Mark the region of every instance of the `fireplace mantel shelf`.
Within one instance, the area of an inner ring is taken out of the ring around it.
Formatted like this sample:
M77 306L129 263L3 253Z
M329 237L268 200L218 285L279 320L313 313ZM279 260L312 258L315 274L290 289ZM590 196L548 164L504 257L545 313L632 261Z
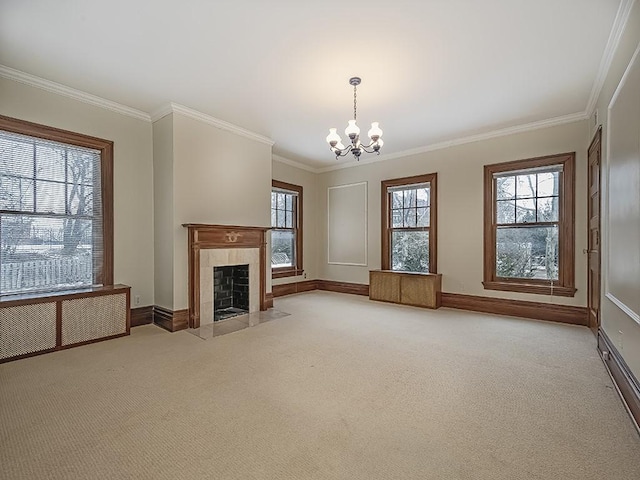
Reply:
M189 326L194 329L200 326L201 297L200 292L200 251L204 249L220 249L257 248L259 252L260 285L259 306L260 311L266 310L266 233L271 227L223 225L191 223L187 223L182 226L188 229L188 255L189 283L188 287L189 297Z

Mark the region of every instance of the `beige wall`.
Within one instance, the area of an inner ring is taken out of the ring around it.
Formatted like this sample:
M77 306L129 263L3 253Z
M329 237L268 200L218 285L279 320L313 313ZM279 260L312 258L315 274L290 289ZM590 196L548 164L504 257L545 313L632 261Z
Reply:
M202 223L270 227L271 157L271 146L216 127L181 114L173 113L173 235L174 241L173 256L174 281L173 310L188 308L187 230L181 226L185 223Z
M136 296L140 297L140 306L154 304L153 277L153 235L152 132L151 123L124 115L4 78L0 78L0 114L114 141L114 282L130 285L132 289L132 304Z
M585 140L586 120L569 124L510 135L386 161L364 164L320 174L318 179L319 189L318 203L320 212L318 237L320 248L319 275L321 279L362 283L368 283L368 270L381 268L381 180L438 172L438 270L443 276L443 291L457 293L586 306L586 259L582 251L586 244L586 151ZM483 165L572 151L576 151L576 205L575 218L576 251L575 265L577 294L572 298L547 296L485 290L481 283L483 279ZM326 247L327 231L327 187L368 181L368 265L364 267L328 264Z
M153 177L154 189L153 193L154 211L154 284L155 304L168 309L173 309L173 240L174 199L173 190L173 113L153 123Z
M303 187L303 267L305 275L276 279L271 282L275 285L289 283L306 279L314 279L318 278L318 240L317 229L317 222L319 211L317 201L318 191L316 174L290 165L274 159L272 163L272 175L273 179L301 186Z
M625 215L634 215L637 223L638 207L637 196L627 195L616 189L608 188L610 162L607 157L608 145L608 134L607 111L614 93L640 41L640 2L635 2L624 32L597 102L599 121L603 126L603 160L602 205L603 217L601 222L603 287L602 291L601 316L602 329L612 341L635 376L640 379L640 325L610 300L607 296L607 274L610 270L608 258L608 224L606 215L611 204L625 211ZM629 258L638 258L638 251L633 249L640 249L640 232L629 232L631 238L625 238L629 251ZM630 158L626 166L626 174L640 179L640 158L636 155ZM638 285L637 272L638 264L625 271L615 271L616 276L627 275L628 285ZM636 287L635 297L636 301L640 293ZM596 123L592 120L590 127Z

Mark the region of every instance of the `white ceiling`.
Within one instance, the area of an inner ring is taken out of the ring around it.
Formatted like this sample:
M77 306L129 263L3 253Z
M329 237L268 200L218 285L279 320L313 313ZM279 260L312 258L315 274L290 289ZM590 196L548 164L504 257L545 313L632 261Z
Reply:
M362 0L309 2L301 0L56 0L0 0L0 64L149 113L172 101L275 140L274 153L319 169L337 164L325 141L329 127L337 127L340 134L352 116L352 88L347 81L354 74L363 78L358 91L358 123L365 133L371 121L379 121L384 131L384 156L550 119L567 120L585 116L598 89L611 47L610 34L618 28L620 0Z

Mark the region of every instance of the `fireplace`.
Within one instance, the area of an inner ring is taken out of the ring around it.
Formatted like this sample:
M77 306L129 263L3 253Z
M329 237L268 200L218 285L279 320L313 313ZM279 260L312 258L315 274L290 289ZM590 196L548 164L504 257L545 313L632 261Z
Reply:
M249 290L250 286L249 277L249 264L239 265L219 266L213 268L214 283L213 287L214 321L219 321L249 313L250 303Z
M189 299L189 328L195 328L214 322L215 301L214 296L215 268L243 265L247 267L248 293L248 312L253 313L266 309L266 233L269 228L217 225L193 224L183 224L188 230L188 257L189 279L188 289Z

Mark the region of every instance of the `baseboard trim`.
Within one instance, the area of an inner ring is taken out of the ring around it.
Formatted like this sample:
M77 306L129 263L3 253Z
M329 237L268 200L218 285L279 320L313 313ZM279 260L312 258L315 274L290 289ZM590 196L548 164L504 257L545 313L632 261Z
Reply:
M588 311L586 307L581 307L515 300L441 292L441 306L446 307L492 314L498 314L584 326L588 326ZM318 279L271 286L273 298L313 290L321 290L365 296L369 296L369 285L363 284Z
M640 384L633 374L620 354L604 331L598 329L598 350L605 365L629 414L632 418L638 431L640 432Z
M153 323L171 332L187 329L188 327L188 309L174 311L158 306L153 306Z
M272 285L272 293L274 298L287 295L309 291L316 290L317 288L317 280L305 280L305 281L276 285Z
M147 306L143 307L132 308L130 316L131 322L131 327L134 327L153 323L153 306Z
M535 302L487 297L442 292L442 307L446 307L485 313L498 314L577 325L588 326L588 311L586 307L581 307Z
M369 296L369 285L364 284L326 280L305 280L305 281L276 285L272 285L272 291L273 297L278 297L298 293L316 290L320 290L359 295Z
M266 292L265 304L265 308L273 308L273 300L274 296L272 292L268 292L267 294Z
M332 281L330 280L316 280L318 290L330 291L334 292L351 294L358 295L369 296L369 285L356 283Z

